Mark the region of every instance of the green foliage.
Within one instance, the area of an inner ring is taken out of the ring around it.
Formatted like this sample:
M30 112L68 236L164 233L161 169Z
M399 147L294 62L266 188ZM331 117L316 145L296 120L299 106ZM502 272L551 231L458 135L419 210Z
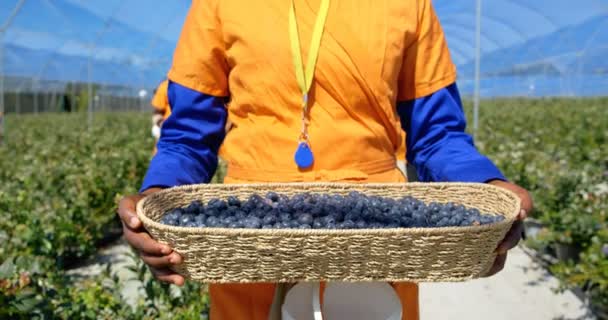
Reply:
M16 262L11 259L5 261L0 267L0 319L83 319L87 320L104 319L125 319L129 320L152 319L208 319L209 302L205 286L191 282L182 288L162 284L155 280L137 256L132 255L132 269L137 275L128 282L135 282L142 288L141 297L134 305L125 297L121 293L125 284L118 276L110 271L110 265L99 275L75 283L73 278L58 270L53 269L49 259L38 261L33 258L19 258Z
M559 263L551 268L563 281L564 285L588 288L593 303L608 309L608 279L607 258L598 254L600 242L607 243L605 231L608 227L608 131L606 125L608 121L608 98L588 99L505 99L482 103L481 127L477 144L483 152L493 159L509 179L531 191L536 207L535 217L547 227L530 243L532 247L545 251L554 251L557 245L570 245L582 249L580 261L567 261Z
M9 119L11 126L6 145L0 151L0 211L5 219L0 220L0 238L5 240L0 248L0 261L16 254L41 256L51 258L60 267L72 261L89 256L95 251L95 244L103 238L111 228L119 226L115 212L116 199L121 194L128 194L136 192L146 169L151 154L153 139L149 137L147 116L139 115L96 115L93 129L87 130L85 115L62 115L46 114L42 116L32 116Z

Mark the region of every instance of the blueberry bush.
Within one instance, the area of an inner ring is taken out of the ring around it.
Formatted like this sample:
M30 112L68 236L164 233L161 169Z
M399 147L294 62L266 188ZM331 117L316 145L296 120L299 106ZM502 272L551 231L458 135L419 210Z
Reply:
M530 190L535 201L536 211L533 216L541 222L544 227L535 238L529 240L526 244L546 254L557 257L560 247L570 247L575 256L552 265L551 270L562 280L563 288L572 287L582 288L587 291L591 304L606 314L608 307L608 267L606 255L600 255L600 248L608 244L605 231L608 227L608 118L608 98L570 99L550 99L507 99L488 102L481 109L481 125L477 145L496 162L508 178Z
M149 272L139 263L137 280L142 283L144 299L132 307L120 294L122 285L109 271L93 278L75 282L66 272L72 265L92 256L100 245L120 236L121 228L114 210L119 196L136 192L151 156L153 141L149 133L149 116L138 114L96 114L93 128L87 129L86 114L45 114L38 116L8 117L7 122L8 130L4 146L0 147L0 268L0 319L200 319L207 311L207 298L203 285L189 284L178 297L171 293L169 287L152 280Z

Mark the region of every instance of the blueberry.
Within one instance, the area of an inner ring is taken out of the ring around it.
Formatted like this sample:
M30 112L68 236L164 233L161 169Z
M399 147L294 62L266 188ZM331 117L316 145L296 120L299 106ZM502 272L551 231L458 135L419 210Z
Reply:
M396 223L390 223L385 227L390 228L399 228L400 226L400 224Z
M486 215L482 215L483 223L486 224L491 224L495 222L495 216Z
M277 204L276 209L280 212L289 213L293 210L292 209L290 205L289 202L285 201L281 201Z
M220 222L220 221L217 217L213 216L209 217L208 216L206 223L208 227L218 227Z
M412 227L413 226L413 222L412 218L406 216L402 216L400 220L400 226L406 228Z
M248 217L244 222L244 227L247 228L254 229L258 229L262 226L262 222L259 218L255 217Z
M207 217L205 215L201 214L195 216L195 222L200 226L204 226L204 225L206 222Z
M417 209L412 205L410 204L406 204L401 207L400 213L403 217L403 215L411 217L412 213Z
M467 211L467 208L462 205L458 204L460 205L455 205L453 211L458 211L462 212Z
M165 215L161 220L160 222L166 225L176 226L179 225L179 222L174 216L170 215Z
M193 228L197 227L197 226L196 222L192 221L190 221L183 225L183 227L185 227Z
M236 221L231 223L228 226L228 228L234 228L232 229L242 228L242 223Z
M355 226L356 224L356 228L360 229L364 229L368 228L368 227L367 223L363 220L358 220L357 222L356 220Z
M227 217L223 219L222 223L225 225L230 225L230 224L235 222L238 220L233 216L227 216Z
M471 226L473 223L473 218L466 218L462 220L460 226Z
M324 211L324 209L322 205L320 204L319 204L312 206L312 207L309 212L313 215L316 216L320 216Z
M240 207L241 205L241 200L234 196L229 196L227 199L228 205L234 207Z
M287 213L281 213L278 219L282 222L290 222L292 219L291 214Z
M274 192L271 191L266 194L266 199L268 199L272 201L273 202L278 202L280 198L278 194Z
M332 224L336 225L335 224L337 223L336 219L332 216L324 216L326 217L322 217L321 220L325 226Z
M194 202L187 206L184 210L185 213L190 214L198 214L200 209L201 209L201 207L198 203L200 202L196 201L198 202Z
M404 197L400 200L404 203L408 203L412 204L414 203L416 199L414 199L411 195L410 197L409 195Z
M172 219L176 219L178 220L180 219L182 214L184 214L184 212L181 208L177 208L167 212L169 213L167 214L172 216Z
M322 218L315 218L313 222L312 227L315 229L321 229L325 227L325 223L324 225Z
M342 222L344 219L344 214L340 212L334 212L328 215L327 216L327 217L331 217L336 223L338 222Z
M205 214L208 216L218 216L219 214L219 210L212 208L208 208L205 210Z
M311 225L307 224L299 224L298 229L310 229L312 228Z
M238 210L239 211L240 211L239 208L235 207L229 206L221 213L228 216L234 216Z
M356 225L355 224L352 220L345 220L342 224L342 228L345 229L354 229Z
M479 210L475 208L472 208L465 211L470 215L477 216L481 215L480 211Z
M459 226L461 224L462 218L458 216L454 216L450 218L449 219L449 225L452 226Z
M414 212L412 216L413 222L413 226L416 227L423 227L427 226L427 222L425 216L421 212L417 211L415 212Z
M356 191L352 191L350 192L349 192L348 196L352 198L357 198L363 195L360 192Z
M338 227L336 222L332 220L333 221L328 222L325 226L326 229L337 229Z
M207 207L209 209L211 209L219 211L224 209L224 207L225 203L222 200L218 199L212 199L208 202Z
M271 214L266 214L268 215L264 216L262 220L264 225L273 225L277 222L277 218L275 215Z
M239 210L234 213L234 218L235 216L236 220L244 220L247 216L247 215L244 211L240 210Z
M303 224L311 225L313 223L313 219L314 220L312 215L307 213L303 213L305 214L299 214L297 219L298 223Z
M456 207L456 206L453 202L449 202L444 204L444 209L448 211L453 211Z
M438 227L444 227L449 226L450 222L449 223L449 218L443 218L435 225Z
M273 229L276 227L272 224L264 224L262 227L262 229Z
M441 220L442 217L439 215L432 215L428 220L428 222L432 225L436 225L437 221L438 223L440 219Z
M195 216L192 214L184 214L180 217L179 222L181 226L184 226L190 222L194 222L195 220Z
M351 211L344 216L344 220L346 221L347 220L355 221L359 219L360 217L361 216L353 211Z

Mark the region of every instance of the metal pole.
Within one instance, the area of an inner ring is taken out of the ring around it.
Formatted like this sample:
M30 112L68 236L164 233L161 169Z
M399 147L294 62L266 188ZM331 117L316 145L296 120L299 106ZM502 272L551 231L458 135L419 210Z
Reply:
M88 101L88 126L90 130L92 128L93 118L93 107L92 86L92 53L91 51L91 56L89 56L87 70L87 89L88 93L87 94L88 98L87 103Z
M21 105L20 101L21 89L17 90L15 95L16 103L16 107L15 112L18 116L20 114L21 110Z
M0 30L0 145L2 145L4 140L4 134L5 130L4 126L5 118L5 99L4 76L5 78L4 71L4 30Z
M5 76L4 71L4 31L0 31L0 114L4 114L5 108L5 103L4 80Z
M4 30L0 34L0 145L1 147L4 143L4 86Z
M39 103L38 97L39 99L38 92L38 79L34 79L33 88L32 93L33 91L34 101L34 113L37 114L38 112L39 107L38 103Z
M479 115L480 93L480 83L481 43L481 20L482 0L477 0L476 17L476 45L475 68L475 80L474 103L474 110L473 129L474 137L477 138L478 129L479 125Z

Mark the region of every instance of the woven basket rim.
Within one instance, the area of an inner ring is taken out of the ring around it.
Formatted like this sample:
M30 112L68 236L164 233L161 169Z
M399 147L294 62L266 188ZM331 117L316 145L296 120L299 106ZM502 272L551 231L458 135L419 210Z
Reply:
M143 208L148 201L153 201L167 193L194 191L209 189L220 189L231 190L245 187L250 188L263 188L267 189L295 187L299 188L308 187L320 187L343 188L347 189L353 187L360 189L365 188L416 187L426 187L430 186L452 188L465 187L469 188L474 187L490 189L519 200L519 196L509 190L488 184L480 183L438 182L424 183L420 182L402 183L372 183L366 184L346 183L306 182L304 183L263 183L241 184L205 184L187 185L169 188L156 192L143 198L137 205L137 215L144 225L153 228L178 233L183 233L201 235L228 235L232 236L247 235L280 235L284 236L297 235L325 235L329 234L342 235L376 235L380 236L401 235L406 231L411 234L438 235L444 235L456 231L478 231L501 228L514 222L521 209L519 201L512 212L505 216L504 220L497 223L477 226L410 228L349 229L254 229L238 228L240 229L199 227L192 228L186 227L169 226L153 220L145 215Z

